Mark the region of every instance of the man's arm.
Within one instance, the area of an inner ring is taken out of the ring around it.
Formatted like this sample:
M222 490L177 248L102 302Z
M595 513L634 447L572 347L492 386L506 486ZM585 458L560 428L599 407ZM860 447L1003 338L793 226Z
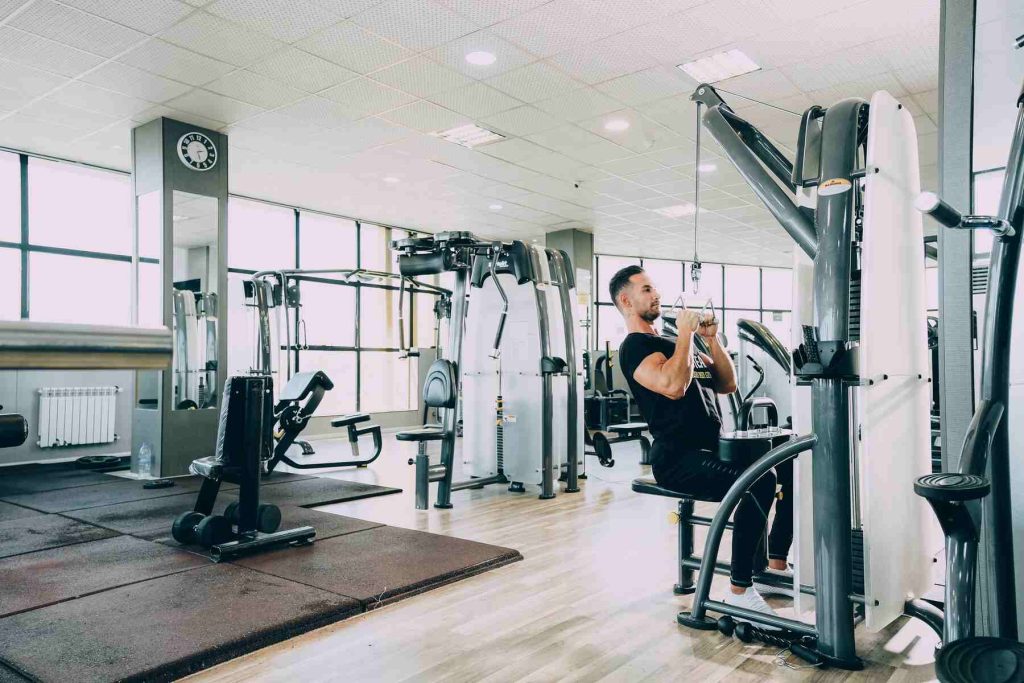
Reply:
M700 354L708 367L713 379L713 386L716 392L722 394L734 393L737 389L734 366L731 358L719 341L717 336L707 340L711 353L710 357Z
M693 364L692 335L697 328L699 317L694 311L682 311L677 320L677 326L679 333L673 353L669 359L659 352L651 353L639 365L633 373L633 377L641 386L675 401L683 397L692 380L694 368Z

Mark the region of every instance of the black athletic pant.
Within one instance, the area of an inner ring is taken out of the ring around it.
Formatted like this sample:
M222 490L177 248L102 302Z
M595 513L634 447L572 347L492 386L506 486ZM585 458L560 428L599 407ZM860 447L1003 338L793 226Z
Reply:
M745 494L735 511L733 520L731 572L731 582L734 586L747 587L752 585L755 557L764 537L772 501L776 495L776 483L782 483L783 491L776 509L776 517L768 541L769 558L786 559L792 540L792 460L773 471L768 471ZM721 462L714 452L702 451L660 453L653 460L653 474L659 485L672 490L693 495L703 500L720 501L743 472L743 468Z

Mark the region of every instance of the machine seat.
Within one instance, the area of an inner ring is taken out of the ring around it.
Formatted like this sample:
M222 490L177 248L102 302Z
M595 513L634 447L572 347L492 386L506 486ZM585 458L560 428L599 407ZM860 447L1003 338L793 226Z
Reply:
M990 490L990 485L987 479L981 476L955 473L940 473L919 477L914 484L915 493L924 498L938 502L949 502L975 500L986 497Z
M370 420L370 415L363 413L353 413L355 414L343 415L331 420L331 426L336 428L347 427L354 424L365 422Z
M438 441L442 440L445 436L446 432L440 425L429 425L419 428L396 433L396 439L400 441L413 442Z
M221 479L225 468L224 464L216 455L193 460L189 467L191 473L208 479L217 480Z
M661 496L685 500L690 500L708 502L720 502L719 500L709 497L705 497L689 493L683 493L659 486L653 477L641 477L633 480L632 485L632 490L637 493Z
M608 426L607 431L617 434L624 435L628 435L645 431L649 428L647 422L630 422L628 423L623 423Z

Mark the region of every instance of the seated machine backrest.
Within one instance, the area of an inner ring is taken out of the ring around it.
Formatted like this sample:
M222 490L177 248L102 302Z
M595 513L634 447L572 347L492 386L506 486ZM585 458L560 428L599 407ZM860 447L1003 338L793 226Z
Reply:
M422 399L426 406L434 408L454 408L457 403L458 385L456 367L452 361L445 359L439 359L432 362L423 386Z
M232 376L226 381L220 410L215 457L222 465L229 467L241 467L253 449L257 450L261 461L270 458L272 451L273 406L272 401L272 378L265 376Z

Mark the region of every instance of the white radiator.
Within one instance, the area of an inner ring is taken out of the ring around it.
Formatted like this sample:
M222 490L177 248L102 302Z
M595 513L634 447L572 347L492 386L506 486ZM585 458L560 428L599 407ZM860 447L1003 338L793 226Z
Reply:
M101 387L39 388L38 445L43 448L71 446L112 442L118 438L115 432L116 396L121 390L118 386Z

